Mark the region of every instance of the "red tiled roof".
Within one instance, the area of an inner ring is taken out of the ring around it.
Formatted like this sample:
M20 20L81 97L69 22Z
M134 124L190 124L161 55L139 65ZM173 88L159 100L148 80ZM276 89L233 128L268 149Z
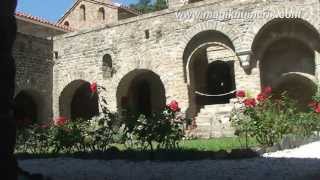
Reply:
M16 17L18 17L25 18L29 20L38 22L39 23L55 27L56 28L58 28L62 30L68 31L70 32L74 30L72 29L71 28L66 26L60 25L56 23L51 22L40 17L31 15L23 12L17 12L15 13Z

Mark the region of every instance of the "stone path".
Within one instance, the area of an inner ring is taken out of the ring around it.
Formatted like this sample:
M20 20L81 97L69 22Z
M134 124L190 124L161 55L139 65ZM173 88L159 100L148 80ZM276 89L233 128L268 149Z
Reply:
M262 158L258 158L241 160L211 160L195 161L173 162L153 162L149 161L139 162L135 162L119 160L108 161L92 160L83 160L66 158L31 160L26 160L20 161L20 165L25 169L34 173L42 173L51 177L55 180L195 180L272 180L320 180L320 142L315 142L296 149L266 154ZM285 158L276 158L278 157L287 157Z

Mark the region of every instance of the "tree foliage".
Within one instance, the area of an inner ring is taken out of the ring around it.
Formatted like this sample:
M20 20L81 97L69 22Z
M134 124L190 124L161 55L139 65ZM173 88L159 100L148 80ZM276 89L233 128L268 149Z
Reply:
M153 2L150 0L139 0L138 3L134 4L131 4L130 7L139 11L143 13L147 13L157 11L162 10L167 8L167 1L165 0L157 0Z

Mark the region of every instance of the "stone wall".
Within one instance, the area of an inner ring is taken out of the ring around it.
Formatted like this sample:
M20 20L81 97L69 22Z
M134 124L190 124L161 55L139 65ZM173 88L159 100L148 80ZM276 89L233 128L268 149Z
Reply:
M16 62L16 95L23 91L27 93L35 102L37 106L38 113L37 117L38 121L49 121L52 117L52 78L53 80L52 73L53 64L52 59L52 47L53 41L45 39L19 33L18 32L17 37L13 51L14 58Z
M135 14L118 7L117 6L112 4L111 1L103 1L97 2L97 0L92 1L90 0L83 0L76 4L68 13L65 17L60 23L58 24L63 25L65 25L66 21L70 27L77 30L94 28L95 27L99 26L103 26L116 23L119 19L123 19L131 17L136 16ZM101 14L98 13L102 11L104 14L104 20L101 15Z
M24 34L28 35L33 36L44 38L51 37L62 34L63 34L69 31L56 27L55 27L52 25L45 25L45 24L33 21L31 21L25 18L17 17L17 20L18 32Z
M110 110L116 111L118 106L116 97L119 83L124 76L134 70L144 69L151 70L159 76L164 85L168 102L174 99L179 101L183 111L189 108L188 84L185 77L188 76L184 62L187 61L185 49L190 41L200 32L211 31L220 32L228 38L232 44L235 57L236 57L235 78L237 89L246 89L255 94L261 90L259 63L252 48L255 38L263 27L273 20L273 18L232 18L226 17L222 19L206 18L209 16L199 16L195 13L220 11L241 12L263 12L278 11L287 14L294 13L299 11L303 12L301 16L308 26L312 26L317 33L319 29L319 2L314 0L310 1L303 0L269 1L244 1L229 0L225 1L205 1L189 4L179 8L172 7L165 10L123 20L108 28L98 28L71 33L55 37L54 42L54 50L60 55L55 60L53 82L53 107L54 115L59 115L59 97L64 88L73 81L81 79L90 82L95 81L107 88L106 96ZM115 72L111 78L103 78L102 65L102 59L105 54L110 54ZM191 12L193 19L187 18ZM292 11L285 11L288 7ZM265 42L254 42L259 44Z

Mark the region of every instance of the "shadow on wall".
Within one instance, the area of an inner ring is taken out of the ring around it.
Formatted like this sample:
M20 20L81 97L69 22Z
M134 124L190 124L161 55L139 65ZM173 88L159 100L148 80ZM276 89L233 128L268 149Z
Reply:
M144 69L136 69L126 74L121 80L117 88L117 104L119 112L126 110L132 111L133 113L137 113L146 115L150 115L153 112L157 112L161 110L165 107L166 103L166 99L165 90L164 86L160 78L160 76L150 70Z
M252 49L254 53L259 61L260 74L262 87L268 86L272 86L276 93L275 95L278 96L285 91L287 91L289 97L296 99L301 106L302 107L307 105L316 91L316 70L316 55L320 49L320 36L316 29L309 23L301 19L275 19L265 25L261 29L256 36L252 45ZM254 64L257 62L251 62Z
M82 119L86 120L91 118L94 116L98 115L99 111L98 97L97 93L92 93L90 89L90 83L86 81L82 80L75 80L67 85L62 92L59 98L59 104L60 116L66 117L67 118L71 118L72 120L81 119Z
M41 95L35 91L31 90L22 90L16 95L14 99L15 115L15 119L18 121L26 121L34 123L45 121L47 119L43 119L46 117L45 110L45 103L44 103Z

